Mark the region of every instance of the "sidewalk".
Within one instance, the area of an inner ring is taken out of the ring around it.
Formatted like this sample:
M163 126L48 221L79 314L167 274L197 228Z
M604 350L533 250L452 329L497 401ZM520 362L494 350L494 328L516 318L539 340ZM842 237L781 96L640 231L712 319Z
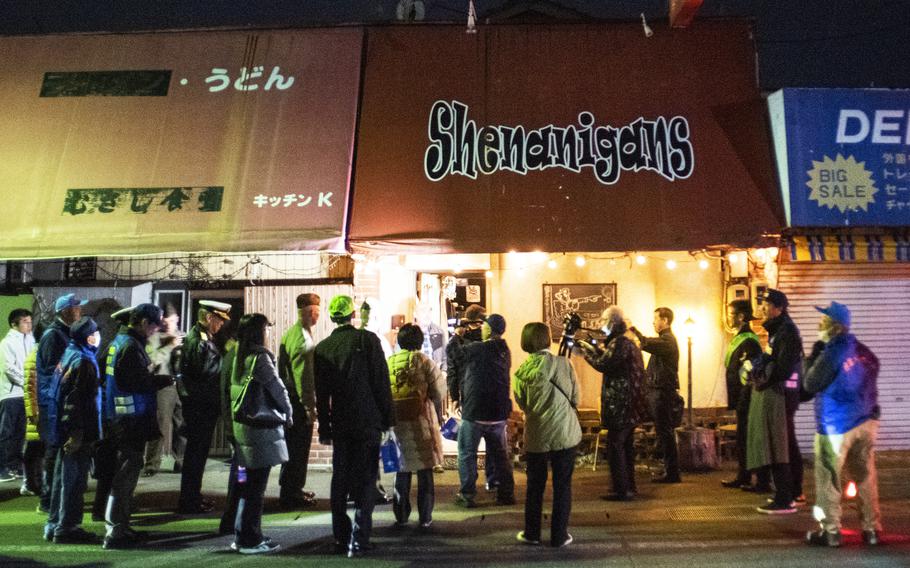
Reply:
M515 533L522 528L525 473L516 472L518 506L496 507L491 496L480 494L481 507L466 511L451 504L458 483L456 471L436 475L437 503L432 531L424 535L415 530L416 520L407 528L394 529L390 506L377 507L374 517L376 549L370 556L352 561L331 554L332 542L328 503L329 471L311 471L308 488L318 493L318 509L291 513L277 511L277 468L270 479L264 532L283 545L280 553L266 557L242 557L227 550L233 537L217 537L218 515L183 519L174 515L180 475L165 473L141 479L137 494L136 528L153 532L148 548L134 551L102 551L99 546L56 546L41 539L42 517L34 512L37 497L19 497L17 483L0 484L0 566L195 566L200 565L246 566L313 565L318 562L321 568L349 563L376 566L513 566L522 565L691 567L716 566L765 566L769 567L910 566L910 453L881 453L878 459L885 545L877 548L863 547L859 541L857 515L852 502L845 506L845 545L838 550L809 547L801 542L806 530L815 527L810 515L813 490L811 466L806 469L806 492L810 502L794 515L770 518L754 511L764 497L722 488L719 481L730 476L731 462L722 471L685 475L682 485L651 485L644 470L638 473L639 500L627 503L604 502L598 497L608 491L608 468L583 466L576 470L571 528L576 542L562 550L521 545L515 541ZM210 459L205 478L205 491L222 505L228 467ZM86 521L85 528L102 534L103 525ZM384 486L391 488L390 476L384 476Z

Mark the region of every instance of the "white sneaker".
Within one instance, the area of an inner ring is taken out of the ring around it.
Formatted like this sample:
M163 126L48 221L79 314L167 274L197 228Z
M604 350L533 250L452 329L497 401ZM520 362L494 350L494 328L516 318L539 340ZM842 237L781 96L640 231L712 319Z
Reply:
M36 493L30 490L24 485L20 487L20 492L19 490L20 495L25 496L36 496Z
M240 547L238 551L241 554L253 555L256 554L267 554L278 551L280 548L279 544L269 541L264 540L258 545L254 547Z
M567 533L567 537L565 541L557 547L561 548L565 547L573 543L574 539L572 535Z

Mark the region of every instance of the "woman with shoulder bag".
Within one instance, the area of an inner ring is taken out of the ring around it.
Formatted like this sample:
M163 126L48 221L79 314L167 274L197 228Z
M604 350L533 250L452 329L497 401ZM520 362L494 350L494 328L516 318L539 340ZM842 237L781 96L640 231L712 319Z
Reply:
M401 448L403 466L396 475L393 508L397 526L406 526L411 509L409 497L412 473L416 471L418 485L417 502L420 527L425 530L431 526L435 496L433 474L434 465L442 463L442 443L440 431L445 383L444 376L436 364L420 351L424 337L419 325L405 324L398 332L398 343L402 350L388 359L393 400L396 412L395 432Z
M285 462L289 459L283 428L292 426L292 412L287 391L277 372L274 355L265 347L267 333L271 325L263 314L254 313L242 316L238 326L238 342L231 380L231 399L234 416L233 431L238 469L238 485L240 497L235 524L235 541L231 548L237 550L242 554L258 554L275 552L280 546L262 535L261 524L264 495L271 467ZM286 417L286 424L260 425L253 426L242 422L236 411L254 387L263 395L258 400L261 404L270 406L269 410Z
M541 524L542 504L546 484L548 461L553 471L553 501L551 531L551 547L564 547L574 540L567 530L571 507L571 480L574 469L576 449L582 438L582 434L576 411L579 396L575 372L567 358L555 356L549 350L551 339L549 327L542 322L533 322L524 326L521 337L521 348L530 355L514 374L513 392L515 400L525 414L525 448L527 452L527 489L525 511L525 529L517 534L517 540L526 544L538 545L541 541Z

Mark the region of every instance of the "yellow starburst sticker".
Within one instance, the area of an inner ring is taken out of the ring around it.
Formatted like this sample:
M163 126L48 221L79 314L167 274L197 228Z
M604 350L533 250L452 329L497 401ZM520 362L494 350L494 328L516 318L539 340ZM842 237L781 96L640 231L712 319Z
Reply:
M826 206L830 209L838 208L842 213L859 210L868 211L868 206L874 202L874 196L879 190L875 187L871 172L867 171L864 166L866 162L857 162L853 155L845 158L838 153L834 160L825 155L822 161L813 161L813 169L807 172L810 178L805 184L812 190L808 198L817 202L819 206Z

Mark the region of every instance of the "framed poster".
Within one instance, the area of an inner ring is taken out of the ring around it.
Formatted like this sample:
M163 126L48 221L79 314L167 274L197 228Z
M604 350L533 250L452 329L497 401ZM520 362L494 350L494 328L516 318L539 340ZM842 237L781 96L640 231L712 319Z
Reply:
M572 312L578 313L582 321L582 327L589 328L598 328L600 317L604 309L615 304L617 296L617 287L615 283L552 284L543 284L543 321L550 327L551 335L553 342L559 342L563 332L563 321L565 316Z

